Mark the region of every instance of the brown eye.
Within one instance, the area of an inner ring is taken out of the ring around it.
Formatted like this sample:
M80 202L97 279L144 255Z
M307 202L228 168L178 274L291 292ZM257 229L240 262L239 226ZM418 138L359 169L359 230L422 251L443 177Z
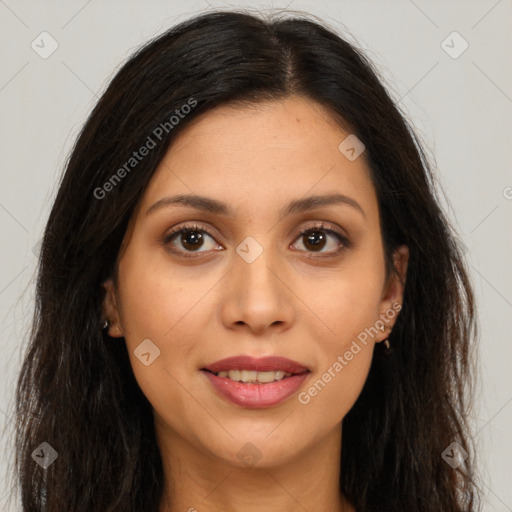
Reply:
M315 252L321 254L334 255L350 245L348 240L334 229L321 225L319 226L315 226L302 231L295 245L299 245L298 249L308 252Z
M175 253L179 253L184 256L188 256L191 253L203 253L216 248L218 245L210 234L204 229L200 228L197 226L185 226L175 229L164 237L163 244Z
M317 251L321 251L325 246L327 242L327 238L324 232L318 231L312 231L303 235L303 242L305 247L309 250Z
M203 235L198 231L187 230L189 231L182 231L179 238L182 246L188 250L195 251L199 249L203 245L204 241Z

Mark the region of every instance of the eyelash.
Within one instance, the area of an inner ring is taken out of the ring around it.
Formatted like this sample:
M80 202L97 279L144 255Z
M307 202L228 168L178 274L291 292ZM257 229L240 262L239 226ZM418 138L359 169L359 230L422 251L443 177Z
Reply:
M336 230L321 223L310 227L309 227L301 231L296 238L296 240L303 236L320 231L335 236L342 245L335 251L327 253L320 253L320 258L331 257L337 256L340 253L351 246L349 240L342 235ZM171 240L178 234L191 231L205 233L213 239L215 240L214 236L207 229L196 224L190 224L174 228L164 236L162 242L164 246L168 247ZM194 258L199 257L195 254L208 251L184 251L178 251L172 248L171 251L187 258ZM313 259L318 259L318 256L306 256ZM313 251L306 251L306 252L315 254Z

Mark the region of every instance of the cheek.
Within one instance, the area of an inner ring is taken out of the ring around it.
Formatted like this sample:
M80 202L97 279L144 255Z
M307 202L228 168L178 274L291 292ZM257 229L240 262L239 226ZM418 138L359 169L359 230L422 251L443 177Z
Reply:
M146 338L155 339L164 344L168 341L176 327L199 302L208 288L209 279L197 279L198 275L187 277L187 273L166 261L166 256L163 252L139 251L134 250L125 254L119 266L120 298L122 306L121 311L121 319L126 340L130 344Z
M338 289L331 294L324 296L324 321L329 327L327 336L316 339L319 344L317 353L319 364L305 389L297 397L302 424L312 426L311 435L317 435L314 430L315 421L310 418L322 418L323 429L324 433L342 420L356 401L360 394L368 375L373 355L374 344L373 337L377 332L373 327L375 323L379 295L371 285L368 289L359 286L349 287L347 283L342 290Z
M367 243L365 247L356 253L352 253L351 257L347 259L346 269L340 273L340 277L336 285L336 289L332 291L333 298L332 304L337 306L338 314L334 306L331 311L333 318L337 323L336 327L351 337L356 337L360 332L374 324L379 317L385 278L385 269L384 258L378 238L371 243Z
M189 360L190 343L182 343L188 340L181 326L186 324L187 317L194 309L204 292L204 286L195 286L186 285L187 278L172 270L169 265L164 272L161 263L158 259L152 258L142 251L133 250L125 253L119 265L119 279L120 317L128 352L134 374L142 390L151 402L159 397L166 396L177 386L175 378L181 380L180 375L175 375L177 361L180 373L187 370L185 362ZM149 352L149 356L141 356Z
M122 307L121 312L121 321L131 366L137 383L159 418L165 417L165 424L172 425L175 430L179 430L181 424L180 415L184 415L191 421L201 422L200 408L195 407L188 393L183 390L184 376L189 370L187 363L193 361L190 353L192 349L191 333L184 330L187 325L187 316L195 312L193 307L204 293L204 289L200 285L196 288L183 285L183 276L174 275L169 271L164 273L149 260L139 256L131 257L128 253L119 266L119 282L123 284L119 292Z
M365 257L360 253L357 259L347 260L344 268L323 279L322 286L317 288L317 293L307 295L309 299L308 304L313 312L321 319L325 329L322 329L323 336L316 335L316 340L320 345L317 352L319 365L309 385L297 398L301 407L298 411L305 416L301 419L305 424L310 422L312 417L322 417L326 427L334 425L342 419L357 400L367 378L373 356L374 338L378 333L374 323L379 319L379 310L384 276L383 261L371 255Z
M369 345L357 347L349 343L348 345L340 348L325 367L319 370L310 381L305 389L297 395L297 423L305 437L319 440L326 436L335 426L340 424L343 419L357 400L367 378L373 354L373 346ZM350 360L346 357L350 354Z
M342 348L348 342L356 338L369 327L373 326L378 319L381 304L384 273L379 271L381 266L379 262L369 261L365 264L347 265L342 268L315 280L315 286L311 287L311 280L303 280L298 293L301 297L307 297L307 304L312 314L322 321L323 327L321 331L326 334L321 337L325 344L326 352L331 353Z

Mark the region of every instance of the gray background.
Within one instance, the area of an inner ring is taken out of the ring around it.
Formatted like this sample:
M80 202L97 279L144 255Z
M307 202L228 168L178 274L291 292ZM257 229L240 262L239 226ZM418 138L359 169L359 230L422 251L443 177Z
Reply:
M511 248L512 176L510 171L512 138L512 74L511 70L512 24L512 0L448 1L405 0L383 1L335 1L241 2L191 1L185 6L179 1L46 1L0 0L0 51L2 56L0 82L0 225L1 229L0 264L0 425L2 429L0 471L0 510L18 511L14 503L7 505L8 484L2 484L11 472L13 391L32 311L37 248L56 189L56 182L80 127L117 68L137 46L190 15L215 8L245 7L294 9L314 14L366 51L369 57L377 64L389 88L435 158L440 180L450 204L442 200L465 244L479 305L480 337L480 385L471 419L478 444L487 511L512 511L511 461L512 385L510 332L512 324ZM50 39L41 44L42 31L46 31L58 42L58 49L45 60L31 48L31 42L50 49ZM455 59L465 43L451 33L456 30L470 47Z

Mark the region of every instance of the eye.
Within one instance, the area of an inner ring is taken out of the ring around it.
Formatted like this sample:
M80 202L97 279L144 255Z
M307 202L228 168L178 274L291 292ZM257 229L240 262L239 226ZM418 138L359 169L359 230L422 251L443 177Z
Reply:
M335 229L320 224L320 225L310 227L302 231L301 232L298 241L304 248L299 250L306 250L307 252L328 253L331 255L338 253L349 246L349 241Z
M174 229L170 232L166 234L163 240L163 244L169 247L173 252L177 252L186 257L191 257L193 252L206 252L218 246L212 236L207 230L196 225L186 225Z
M216 243L212 235L204 228L195 224L181 226L174 228L164 236L163 245L173 252L185 257L195 257L194 253L204 253L214 250L222 250L220 245ZM321 223L320 225L313 226L301 231L294 245L299 245L299 250L311 253L326 253L326 256L333 256L350 246L350 242L336 230ZM305 249L300 248L301 244Z

